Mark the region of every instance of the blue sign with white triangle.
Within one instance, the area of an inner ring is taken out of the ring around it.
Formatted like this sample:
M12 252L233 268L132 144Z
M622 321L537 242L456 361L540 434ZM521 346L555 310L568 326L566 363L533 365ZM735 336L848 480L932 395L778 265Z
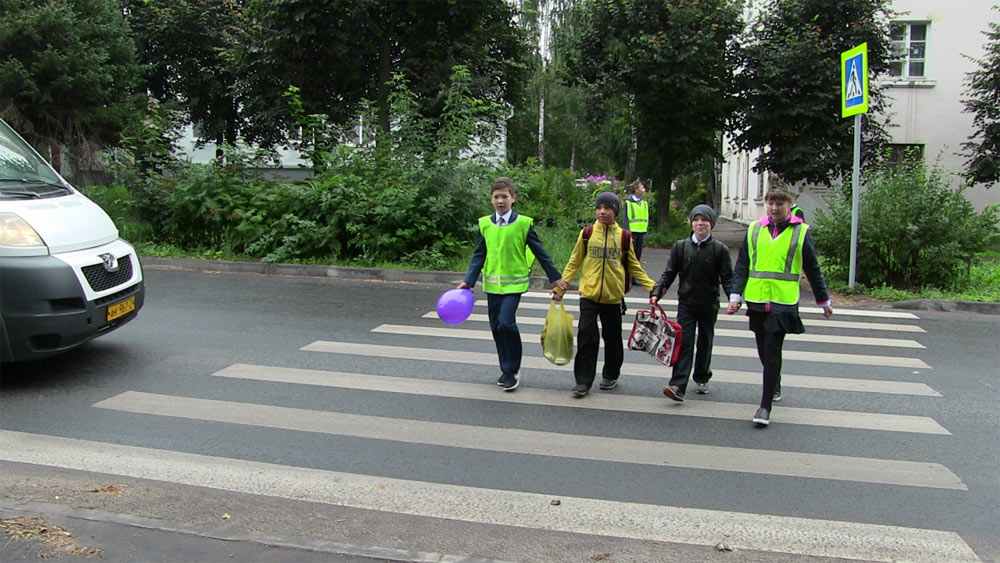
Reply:
M867 112L869 100L868 90L867 53L867 44L864 43L857 47L841 54L842 117L846 117Z

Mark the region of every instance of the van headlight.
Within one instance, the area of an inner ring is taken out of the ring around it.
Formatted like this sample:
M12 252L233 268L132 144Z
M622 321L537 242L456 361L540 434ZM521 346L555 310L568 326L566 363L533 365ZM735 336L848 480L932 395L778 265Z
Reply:
M0 246L19 247L45 247L44 243L36 231L25 221L16 214L8 212L0 212Z

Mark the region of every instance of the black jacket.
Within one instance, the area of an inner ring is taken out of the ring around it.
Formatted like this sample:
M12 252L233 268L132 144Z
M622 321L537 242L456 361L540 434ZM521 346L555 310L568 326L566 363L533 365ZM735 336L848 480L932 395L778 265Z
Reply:
M661 298L677 276L681 276L678 289L679 302L696 310L717 309L719 305L719 286L727 296L731 288L733 271L729 249L726 245L710 236L707 240L697 244L690 237L674 242L666 267L651 294Z

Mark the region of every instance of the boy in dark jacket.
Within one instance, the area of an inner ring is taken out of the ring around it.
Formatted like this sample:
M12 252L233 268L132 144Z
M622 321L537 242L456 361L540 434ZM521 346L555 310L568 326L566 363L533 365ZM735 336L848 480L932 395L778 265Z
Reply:
M651 293L650 303L656 304L679 274L680 280L678 291L679 303L676 321L682 326L682 339L680 352L669 383L662 391L666 396L680 403L684 400L693 360L694 370L693 378L699 394L708 394L707 384L712 376L710 367L715 325L719 308L719 287L727 296L731 288L733 272L730 252L726 245L712 237L711 233L716 221L716 212L710 207L701 203L692 210L690 216L692 235L674 243L665 269L659 281ZM697 354L695 358L695 341L697 337Z

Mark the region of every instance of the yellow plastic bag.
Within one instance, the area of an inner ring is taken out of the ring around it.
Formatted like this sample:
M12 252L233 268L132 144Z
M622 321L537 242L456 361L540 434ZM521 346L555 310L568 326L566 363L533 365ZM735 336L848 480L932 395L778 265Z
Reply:
M574 340L573 329L573 316L566 312L562 300L558 301L552 300L541 335L541 341L544 355L547 360L556 365L564 365L569 363L573 357Z

